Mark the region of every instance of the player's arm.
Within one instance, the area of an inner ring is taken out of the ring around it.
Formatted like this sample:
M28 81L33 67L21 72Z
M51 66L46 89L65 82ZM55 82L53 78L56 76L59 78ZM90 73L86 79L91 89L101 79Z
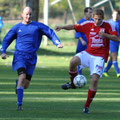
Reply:
M50 30L50 34L49 38L53 43L54 44L59 48L62 48L63 46L61 43L61 42L55 33L51 28Z
M102 37L104 37L110 40L117 42L119 41L119 39L117 35L113 35L102 32L99 32L99 35Z
M16 34L14 30L12 29L11 29L4 38L2 44L1 53L1 57L2 59L6 59L7 57L6 50L10 44L11 44L14 39L16 39Z
M61 29L70 30L74 30L74 25L67 25L65 26L56 26L55 29L56 31L60 31Z
M79 37L79 39L81 42L84 47L86 44L87 44L85 40L81 37Z
M61 43L61 42L58 38L54 31L52 29L47 26L43 24L40 25L42 26L39 26L40 29L43 33L45 35L52 41L54 45L55 45L59 48L62 48L63 46Z
M82 37L83 33L79 32L75 32L75 37L76 39L77 37L78 41L79 39L82 44L84 47L87 43L86 42Z

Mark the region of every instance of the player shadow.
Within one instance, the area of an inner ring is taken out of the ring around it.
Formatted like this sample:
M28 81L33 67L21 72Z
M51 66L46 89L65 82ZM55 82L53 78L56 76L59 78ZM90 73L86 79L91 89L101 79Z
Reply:
M70 53L66 52L59 52L51 50L47 50L47 49L40 48L37 52L37 55L43 55L52 56L50 55L55 56L71 56L75 55L75 52L68 52ZM60 47L59 49L61 49Z
M43 55L52 56L50 55L55 56L71 56L75 55L75 52L68 52L70 53L66 52L59 52L45 49L41 48L37 51L37 55ZM8 55L10 56L14 54L14 50L8 50L7 52L7 56ZM61 49L61 48L60 47L60 49Z

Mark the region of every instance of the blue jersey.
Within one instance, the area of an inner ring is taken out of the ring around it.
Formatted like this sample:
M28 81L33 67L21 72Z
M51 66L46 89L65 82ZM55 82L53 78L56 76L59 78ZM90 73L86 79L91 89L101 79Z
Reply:
M85 46L84 47L79 39L78 41L76 51L76 53L80 52L86 49L87 47L87 45ZM81 37L84 41L86 41L87 44L87 40L85 34L80 32L75 32L75 38L77 38L77 39ZM76 23L80 24L86 21L83 17L82 19L81 19ZM92 17L90 20L94 21L93 20Z
M53 43L53 44L57 45L60 44L60 41L52 29L51 29L47 26L42 23L37 22L33 22L33 21L29 24L27 24L19 23L13 27L12 27L3 40L2 49L1 48L1 53L5 53L6 51L6 50L13 40L16 39L16 43L15 47L16 51L18 51L32 54L37 53L35 52L39 49L41 42L43 34L44 35L48 37Z
M17 50L15 50L12 64L13 70L14 71L18 70L20 68L25 68L26 70L26 74L32 76L32 75L34 71L37 60L37 57L36 52L39 48L41 43L42 37L44 35L48 37L56 46L61 43L60 41L52 29L51 29L47 26L42 23L36 22L31 22L30 24L26 24L20 23L11 28L9 32L7 34L3 40L2 46L1 53L6 53L6 50L13 40L16 39L16 43L15 48Z
M112 27L113 25L118 33L119 38L119 42L117 42L110 40L110 50L111 54L113 52L118 52L119 45L120 39L120 20L116 21L114 21L111 19L110 18L109 22L111 25Z

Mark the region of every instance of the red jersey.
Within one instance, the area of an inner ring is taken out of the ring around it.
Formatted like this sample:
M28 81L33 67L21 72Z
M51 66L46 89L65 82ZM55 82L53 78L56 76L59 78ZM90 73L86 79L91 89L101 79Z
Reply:
M74 25L74 29L78 32L82 32L85 33L87 39L88 45L86 50L85 51L92 55L97 56L103 57L105 60L106 63L108 58L109 52L109 39L99 36L99 32L101 31L106 33L109 34L114 35L112 34L117 35L117 33L114 28L112 28L110 24L107 22L103 21L100 26L96 26L94 22L95 21L86 21L86 22L79 24Z

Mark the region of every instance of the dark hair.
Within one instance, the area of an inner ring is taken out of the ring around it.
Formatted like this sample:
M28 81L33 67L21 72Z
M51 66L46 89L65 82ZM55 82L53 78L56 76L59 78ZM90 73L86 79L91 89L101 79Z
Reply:
M84 9L84 13L88 12L89 8L91 10L93 9L91 7L87 7Z
M104 20L104 14L103 10L99 9L96 9L93 13L93 18L95 14L96 15L100 15Z

